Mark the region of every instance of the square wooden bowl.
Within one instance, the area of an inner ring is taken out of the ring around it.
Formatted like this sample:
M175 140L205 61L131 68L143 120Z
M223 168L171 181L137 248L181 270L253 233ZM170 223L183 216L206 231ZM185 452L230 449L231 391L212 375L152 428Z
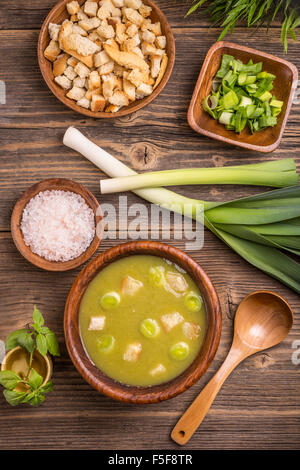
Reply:
M298 77L298 70L293 64L285 60L269 54L260 51L236 44L228 42L216 42L209 50L206 56L196 84L189 108L188 113L188 121L191 127L197 132L206 136L231 144L249 149L267 153L275 150L278 146L282 137L290 110L295 90L296 90ZM254 63L259 62L263 62L263 70L275 75L274 86L272 92L278 100L282 100L284 103L282 111L279 115L276 127L270 127L253 134L246 128L239 134L226 129L224 125L213 119L202 107L202 100L211 93L213 79L217 72L220 66L222 54L227 54L232 55L246 64L251 58Z

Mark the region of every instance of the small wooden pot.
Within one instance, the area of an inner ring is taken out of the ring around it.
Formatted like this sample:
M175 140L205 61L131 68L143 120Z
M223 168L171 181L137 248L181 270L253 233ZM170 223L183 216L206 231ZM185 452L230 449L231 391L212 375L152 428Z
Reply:
M191 386L204 374L214 357L218 347L221 333L221 310L218 296L210 279L200 265L184 252L174 247L159 242L147 241L138 241L122 244L102 253L83 269L74 282L67 299L64 317L64 329L67 348L74 365L87 382L100 392L114 399L129 403L145 404L154 403L172 398L183 392ZM168 382L149 387L142 387L128 386L117 382L107 376L92 363L86 353L81 340L78 321L80 303L83 295L90 282L100 271L111 263L121 258L139 254L146 254L153 255L170 260L185 270L192 278L200 289L206 309L207 319L207 327L205 337L201 349L193 362L182 374Z
M11 370L15 372L21 376L26 376L28 368L28 362L29 354L26 350L19 346L17 346L6 354L3 361L1 365L1 370ZM35 370L43 377L43 381L42 385L45 385L50 379L52 375L53 369L53 364L51 359L49 355L43 356L37 351L35 351L33 357L33 361L32 365ZM26 391L26 386L23 384L18 384L14 391L21 392Z
M52 271L65 271L73 269L79 266L88 260L93 255L100 245L101 239L98 235L100 231L96 231L95 236L92 242L85 252L78 257L65 262L61 261L49 261L32 252L29 246L25 244L20 226L21 224L23 210L29 201L40 192L48 190L58 190L69 191L80 195L85 201L88 206L93 210L95 217L95 223L96 227L103 217L100 205L92 193L82 185L69 179L58 178L47 179L35 184L26 190L17 201L14 207L11 218L11 233L15 244L20 253L30 262L36 266L45 270Z

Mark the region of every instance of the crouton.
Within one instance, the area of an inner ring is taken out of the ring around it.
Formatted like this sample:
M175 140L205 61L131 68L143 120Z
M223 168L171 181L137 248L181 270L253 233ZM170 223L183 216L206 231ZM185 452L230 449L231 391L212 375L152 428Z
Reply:
M76 87L72 86L74 87L65 95L69 98L78 101L85 96L86 90L83 88Z
M144 55L144 56L151 55L158 55L156 47L154 45L144 41L145 42L142 42L141 48Z
M159 75L161 63L161 59L162 60L160 56L151 56L151 75L154 79L155 78Z
M115 63L114 66L114 67L113 73L118 77L123 77L124 69L125 71L124 67L121 66Z
M159 364L156 366L151 370L149 371L150 375L155 376L159 374L163 374L166 370L165 366L163 364Z
M157 23L152 23L148 25L148 29L153 32L156 36L160 36L162 35L161 26L160 22L155 22Z
M147 18L149 16L150 16L152 9L151 7L144 4L143 3L139 9L139 13L140 13L142 17Z
M116 83L116 78L112 73L111 75L105 76L103 78L102 91L105 98L107 99L112 96Z
M155 44L158 49L165 49L166 47L166 36L157 36L155 40ZM149 40L148 42L150 42Z
M59 86L65 90L69 90L72 86L72 82L64 75L60 75L60 76L54 78L54 80Z
M100 75L106 75L112 73L114 69L114 61L110 60L110 61L102 65L97 69Z
M111 46L104 44L104 49L107 53L115 62L124 67L132 69L137 68L143 71L148 71L149 67L145 60L141 58L136 54L132 52L127 52L119 51Z
M162 58L161 66L159 74L153 87L154 90L157 86L158 86L164 75L165 71L167 67L168 62L168 58L166 54L164 54Z
M74 24L73 27L73 33L76 33L81 35L82 36L86 37L88 35L87 31L86 31L81 27L77 24Z
M124 23L119 23L121 24L117 24L115 28L115 33L116 41L120 44L122 44L127 38L127 34L126 36L125 31L126 27Z
M78 101L77 102L76 104L81 107L86 108L84 109L89 109L91 104L91 101L89 100L85 97L84 97Z
M198 338L199 337L200 329L201 331L200 325L197 324L192 322L184 322L182 326L182 329L184 334L188 339L193 340Z
M130 101L135 101L135 87L130 81L125 78L123 80L123 88L124 92L127 96Z
M183 293L187 291L188 287L187 281L186 280L182 274L170 271L168 271L165 276L166 280L168 284L171 289L178 293Z
M88 38L84 37L77 33L73 33L63 39L63 44L65 49L69 49L75 51L80 55L84 57L86 57L94 54L100 50L99 46L97 46L94 42L89 40Z
M142 5L142 1L140 0L125 0L125 2L124 2L126 7L131 8L136 10L140 8Z
M79 21L83 20L87 20L89 18L88 15L87 16L81 8L80 8L77 14L77 20Z
M122 8L124 5L124 0L112 0L113 5L117 8Z
M107 39L104 43L112 46L113 47L114 47L119 50L119 45L115 40L114 38L109 38L111 39Z
M88 82L89 86L89 90L94 90L98 88L100 88L101 82L100 76L98 72L96 71L92 71L90 74Z
M120 108L119 107L115 105L109 104L105 109L105 113L113 113L117 112Z
M74 79L77 75L77 73L75 72L73 67L69 66L65 69L64 73L67 77L68 78L72 81L74 80Z
M72 1L68 3L67 3L66 7L69 14L70 15L74 15L78 13L80 8L78 1Z
M73 24L74 23L78 21L78 17L76 13L75 15L71 15L70 18L70 20Z
M110 16L111 12L111 8L109 4L105 3L99 8L99 9L97 13L97 17L102 20L104 20L108 18Z
M44 52L44 55L49 61L54 62L58 56L61 52L61 50L57 41L51 40Z
M78 61L75 57L71 56L70 56L67 61L67 64L73 67L75 67L77 65Z
M98 45L99 37L99 36L96 31L93 31L89 33L88 38L92 41L97 43L98 46L99 44ZM101 45L101 42L100 43Z
M142 33L142 40L146 42L146 43L153 44L156 38L155 34L152 32L148 30L147 30Z
M138 33L138 26L135 24L131 24L127 27L126 32L126 34L130 37L132 38L133 37Z
M135 37L126 39L122 45L121 49L124 51L128 52L133 51L133 50L139 43L140 42L138 34L137 36L136 34L137 38Z
M133 52L139 56L144 59L144 56L140 48L141 47L136 46L132 51Z
M48 29L50 38L51 40L58 41L58 36L61 26L53 23L49 23Z
M97 13L98 9L98 5L97 2L91 1L86 1L84 5L84 13L91 17L95 17Z
M143 286L143 283L140 281L135 279L128 275L124 278L123 279L121 283L121 292L123 295L127 295L132 296L138 292ZM113 101L109 100L112 104L116 104L118 103L113 103ZM113 98L114 94L112 97Z
M138 12L138 11L131 8L124 8L124 13L126 17L130 22L135 24L139 26L141 25L144 19Z
M139 69L134 69L129 72L123 74L125 78L131 82L136 87L138 87L147 80L148 76L148 74L140 71Z
M81 88L85 88L86 83L86 79L84 78L82 78L78 76L73 80L73 86L75 86Z
M86 32L94 29L99 27L100 25L100 19L96 17L93 17L86 20L82 20L78 22L79 27L80 27Z
M97 316L99 317L92 316L90 319L88 330L98 330L96 331L102 330L104 329L106 317L104 316Z
M78 77L84 78L88 77L90 74L90 69L85 65L81 62L78 62L76 66L74 67L74 71L80 76Z
M151 24L151 19L147 18L144 18L144 20L140 27L141 31L143 32L147 30Z
M54 77L58 77L58 76L63 74L65 71L67 67L68 55L66 54L63 54L59 55L53 64L53 71Z
M170 332L171 330L179 324L183 322L184 320L183 316L179 313L177 312L173 312L175 313L167 314L161 316L160 320L164 329L166 333Z
M58 37L58 39L59 45L61 49L64 49L63 43L65 38L66 38L71 34L73 33L73 23L70 21L66 20L62 25L59 32Z
M95 94L92 95L91 110L94 112L101 112L104 110L106 102L105 98L101 95Z
M136 341L136 342L128 344L128 345L125 352L124 351L123 359L126 361L131 362L135 362L138 358L140 355L142 351L142 346L140 342Z
M108 24L114 27L118 24L121 24L121 18L119 17L110 17L112 18L107 18L107 20Z
M97 68L111 61L111 59L105 51L104 50L100 52L96 54L95 53L94 60L94 66Z
M100 27L97 28L97 32L99 36L103 39L107 39L112 38L115 36L115 31L113 27L114 26L109 25L106 20L103 20L100 26Z

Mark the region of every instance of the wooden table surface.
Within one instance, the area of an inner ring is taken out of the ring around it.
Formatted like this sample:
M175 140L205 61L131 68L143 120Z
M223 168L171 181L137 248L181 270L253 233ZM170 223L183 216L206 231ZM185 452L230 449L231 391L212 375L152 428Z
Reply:
M62 355L55 361L53 381L56 387L41 407L33 408L25 405L12 408L0 396L0 449L179 449L168 436L180 416L224 360L232 339L234 312L244 296L256 289L270 289L284 296L294 308L295 320L291 333L280 346L249 358L236 369L224 385L206 418L186 449L298 449L300 444L300 367L292 363L293 342L300 339L300 298L292 291L248 264L213 235L206 230L204 248L191 254L211 276L220 297L223 313L223 330L219 349L208 371L197 384L183 394L169 401L153 405L125 405L100 395L83 380L70 360L65 347L63 332L63 313L66 296L80 269L65 273L44 272L26 262L15 249L10 232L10 216L15 201L24 190L37 181L51 177L67 177L84 184L103 202L118 202L117 196L99 196L99 178L103 176L99 170L81 156L63 146L62 137L68 125L74 125L95 142L136 170L177 168L248 163L287 157L295 157L300 171L300 106L293 106L280 147L273 154L264 155L228 146L198 135L189 128L186 117L188 104L205 54L220 33L195 15L187 19L183 18L188 5L187 0L159 0L158 4L167 16L173 29L177 47L175 67L170 81L160 96L144 109L132 115L109 121L88 119L69 111L50 92L44 83L38 67L36 51L38 33L44 19L56 0L0 0L0 79L5 81L7 89L7 103L0 106L0 297L1 301L0 338L30 321L34 303L43 311L47 324L58 334ZM280 39L280 29L275 24L267 36L264 30L251 35L245 27L238 27L229 40L284 57ZM204 187L179 189L182 193L204 198L222 200L255 193L263 190L249 187ZM290 42L287 58L300 68L300 45ZM119 240L104 240L98 252L117 244ZM128 203L141 202L139 198L131 194ZM184 243L171 240L170 244L183 248Z

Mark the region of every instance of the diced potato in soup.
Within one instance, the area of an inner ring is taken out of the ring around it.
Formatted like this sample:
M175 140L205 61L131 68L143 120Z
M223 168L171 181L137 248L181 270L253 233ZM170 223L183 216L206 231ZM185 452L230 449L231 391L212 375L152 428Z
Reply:
M151 386L169 381L182 373L194 360L202 345L206 329L206 314L200 291L190 275L178 269L174 263L159 257L148 255L133 255L118 260L108 265L96 275L87 287L80 304L79 315L79 323L82 342L89 357L102 372L118 382L135 386Z

